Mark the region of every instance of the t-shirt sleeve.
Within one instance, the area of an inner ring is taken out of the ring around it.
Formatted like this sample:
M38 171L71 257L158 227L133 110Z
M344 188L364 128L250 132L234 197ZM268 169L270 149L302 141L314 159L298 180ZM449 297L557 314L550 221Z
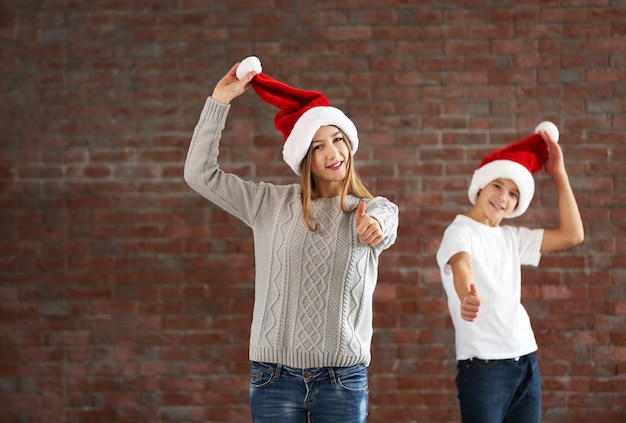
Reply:
M468 233L462 226L451 224L444 232L441 244L439 248L436 256L439 267L442 268L446 265L451 257L460 252L466 252L471 253L471 246Z
M544 231L543 229L531 229L522 227L518 228L519 244L520 264L534 266L538 266L541 256L541 247Z

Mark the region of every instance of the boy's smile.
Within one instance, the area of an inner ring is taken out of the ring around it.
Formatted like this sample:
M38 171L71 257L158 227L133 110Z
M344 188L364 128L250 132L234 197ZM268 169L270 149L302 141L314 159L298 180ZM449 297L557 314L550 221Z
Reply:
M519 201L519 191L517 186L512 180L503 178L492 181L479 191L475 205L468 215L475 220L490 226L498 226L502 220L515 210Z

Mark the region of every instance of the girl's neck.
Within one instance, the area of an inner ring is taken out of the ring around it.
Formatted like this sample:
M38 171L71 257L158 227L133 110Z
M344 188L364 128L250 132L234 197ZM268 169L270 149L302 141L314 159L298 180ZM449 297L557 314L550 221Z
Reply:
M328 184L321 185L316 187L316 192L319 198L331 198L340 196L342 187L340 183L332 183Z

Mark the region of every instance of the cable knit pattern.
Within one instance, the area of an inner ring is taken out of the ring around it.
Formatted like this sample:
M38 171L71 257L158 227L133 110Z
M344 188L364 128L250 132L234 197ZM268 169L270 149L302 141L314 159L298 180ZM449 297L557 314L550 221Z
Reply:
M185 166L185 179L191 188L253 229L255 254L255 297L250 340L250 360L279 363L298 368L332 366L347 366L359 363L368 365L370 361L373 293L377 282L379 254L395 242L398 223L397 205L382 197L367 200L366 213L379 220L385 239L375 247L363 246L356 233L356 212L345 213L341 210L339 197L313 200L311 214L318 227L317 232L310 232L302 217L301 190L299 184L279 185L247 181L221 170L217 162L219 142L230 106L221 104L208 98L194 131ZM359 199L351 196L347 202L356 209Z

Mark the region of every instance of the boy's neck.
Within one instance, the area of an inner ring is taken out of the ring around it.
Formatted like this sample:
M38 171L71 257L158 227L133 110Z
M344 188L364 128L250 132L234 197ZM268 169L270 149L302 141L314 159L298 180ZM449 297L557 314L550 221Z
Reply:
M479 223L489 226L494 227L498 227L503 219L501 218L493 219L486 215L481 209L477 207L473 207L466 215L466 216Z

